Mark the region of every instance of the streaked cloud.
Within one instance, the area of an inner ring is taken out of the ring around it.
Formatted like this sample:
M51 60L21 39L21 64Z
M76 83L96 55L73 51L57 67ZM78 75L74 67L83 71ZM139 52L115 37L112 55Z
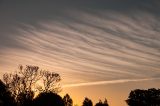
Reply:
M115 84L120 83L133 82L141 82L145 81L156 80L160 79L160 78L151 78L147 79L148 78L144 79L123 79L125 80L122 79L118 80L104 81L89 82L83 83L81 83L71 84L61 86L64 88L76 87L89 86L102 85Z
M66 84L71 83L81 83L98 81L117 80L132 78L132 79L155 78L159 77L160 73L160 36L159 38L160 29L159 16L157 12L152 6L156 5L155 2L150 2L154 5L151 6L147 5L150 1L149 0L145 3L135 0L134 2L130 0L125 2L115 1L110 0L101 2L97 1L91 2L90 0L85 3L80 1L76 2L69 1L66 5L65 2L57 2L57 5L49 1L47 5L42 2L35 5L36 2L32 2L28 11L27 5L24 6L22 10L18 10L13 6L20 6L17 2L7 3L2 6L2 10L7 8L4 6L11 6L9 9L13 8L13 16L10 16L10 11L4 13L4 11L0 11L0 14L3 14L0 19L5 21L0 21L2 29L1 30L0 49L1 47L0 56L1 60L0 61L1 70L6 70L5 72L16 68L18 64L32 64L37 65L45 69L52 70L60 73L62 76ZM41 10L42 4L48 8ZM33 6L37 8L32 12ZM136 9L136 5L131 6L132 4L138 4ZM27 14L21 15L18 14L23 14L24 11ZM140 7L142 11L137 11ZM145 9L149 9L151 11L146 11ZM82 7L78 6L84 4ZM115 7L117 5L120 7Z
M8 63L11 66L16 66L19 64L34 64L48 69L57 71L61 74L64 79L65 83L72 83L70 79L74 79L74 82L83 82L105 80L115 80L133 78L133 79L142 78L154 77L160 74L160 54L159 31L154 30L155 24L160 22L155 17L148 13L142 13L137 16L136 15L130 16L132 15L121 14L110 11L105 11L107 12L105 15L101 12L95 12L93 15L91 12L75 11L71 11L74 18L70 21L67 19L63 21L58 21L50 20L38 23L40 28L34 26L25 24L21 24L21 26L16 28L17 33L12 35L15 37L11 37L18 46L14 47L4 47L3 51L0 52L1 56L0 64L4 64ZM131 18L135 16L135 19Z

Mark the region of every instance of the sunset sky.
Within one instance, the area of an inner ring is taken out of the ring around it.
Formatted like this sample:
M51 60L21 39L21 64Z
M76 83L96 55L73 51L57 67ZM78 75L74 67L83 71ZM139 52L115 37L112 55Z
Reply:
M143 89L154 88L160 88L160 10L160 0L0 0L0 72L1 78L4 73L9 72L14 72L19 64L26 65L35 65L40 67L40 68L56 72L60 74L62 78L62 85L63 91L60 93L62 96L68 92L73 99L74 103L80 106L85 97L89 97L95 104L100 99L104 100L106 98L108 101L110 106L126 106L125 100L126 100L130 91L138 88Z

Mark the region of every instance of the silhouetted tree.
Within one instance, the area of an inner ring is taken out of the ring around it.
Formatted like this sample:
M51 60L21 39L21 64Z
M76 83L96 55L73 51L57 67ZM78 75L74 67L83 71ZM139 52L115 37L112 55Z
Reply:
M93 105L92 101L88 98L86 97L83 102L83 105L81 106L93 106Z
M11 96L11 92L9 92L9 91L5 84L0 80L0 106L16 106L14 98Z
M39 72L38 71L39 67L35 66L26 66L25 68L22 66L20 66L19 69L19 71L13 74L9 74L7 73L3 75L3 79L5 83L14 97L15 97L16 101L18 101L19 96L23 94L24 97L24 93L26 96L31 94L26 94L29 93L33 92L33 88L35 83L39 80L40 76Z
M160 106L160 89L150 88L152 89L148 89L147 92L147 101L148 101L150 106Z
M106 98L105 97L105 101L103 103L102 100L99 100L99 102L95 104L97 105L94 106L109 106Z
M108 103L107 99L105 97L104 104L103 102L104 106L109 106Z
M95 106L103 106L103 104L101 100L99 100L98 104L97 102Z
M73 106L73 102L70 96L68 95L70 94L66 94L63 98L63 99L65 106Z
M32 92L21 92L17 97L17 105L20 106L31 106L33 101L34 93Z
M153 89L143 90L137 89L130 92L130 94L127 100L126 101L128 105L129 106L160 106L160 89L159 89L151 88Z
M34 106L65 106L63 100L60 96L55 93L51 92L44 92L42 93L41 93L35 98L33 102L34 102Z
M41 71L42 78L43 82L43 88L45 88L41 91L46 92L52 92L57 93L61 91L60 86L61 85L57 82L60 82L61 79L59 74L53 72L45 71Z
M28 106L31 102L33 99L34 95L36 91L39 92L52 92L56 93L60 91L59 81L61 80L59 74L43 70L40 70L39 67L35 66L28 65L25 67L24 68L21 64L19 67L19 71L13 74L7 74L7 73L3 75L3 78L4 82L8 88L12 95L15 99L17 104L20 106L25 106L25 103ZM40 82L38 81L43 82L41 86L37 88L38 82Z

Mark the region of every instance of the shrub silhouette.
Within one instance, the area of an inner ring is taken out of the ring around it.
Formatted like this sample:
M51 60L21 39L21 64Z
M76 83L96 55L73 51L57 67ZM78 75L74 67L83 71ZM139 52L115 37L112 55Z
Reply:
M83 105L81 106L93 106L93 104L91 100L88 98L86 96L83 102Z
M55 93L51 92L45 92L41 93L35 98L33 102L34 106L65 106L65 105L61 97Z
M151 89L146 90L142 90L138 89L131 91L127 100L126 99L126 104L127 102L128 106L160 106L160 89L151 88Z
M94 106L109 106L107 100L106 98L104 102L101 101L103 100L99 100L99 102L95 104L97 105Z
M70 94L66 94L63 98L63 99L65 106L73 106L73 101L69 95Z
M0 80L0 106L16 106L14 98L11 96L11 92L8 91L8 89L4 83Z

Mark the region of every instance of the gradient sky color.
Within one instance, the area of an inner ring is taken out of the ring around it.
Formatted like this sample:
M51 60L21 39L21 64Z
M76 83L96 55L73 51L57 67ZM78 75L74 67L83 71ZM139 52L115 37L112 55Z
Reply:
M27 1L17 0L12 1L8 0L0 0L0 73L1 77L5 72L11 72L16 70L19 64L28 65L28 64L40 66L42 69L46 69L57 72L62 76L63 95L68 92L73 98L76 104L80 105L85 96L91 98L95 103L100 99L104 100L105 96L107 98L111 106L125 106L126 104L124 100L126 99L130 91L137 88L145 89L154 87L159 89L160 73L160 12L159 14L160 4L159 0L25 0Z

